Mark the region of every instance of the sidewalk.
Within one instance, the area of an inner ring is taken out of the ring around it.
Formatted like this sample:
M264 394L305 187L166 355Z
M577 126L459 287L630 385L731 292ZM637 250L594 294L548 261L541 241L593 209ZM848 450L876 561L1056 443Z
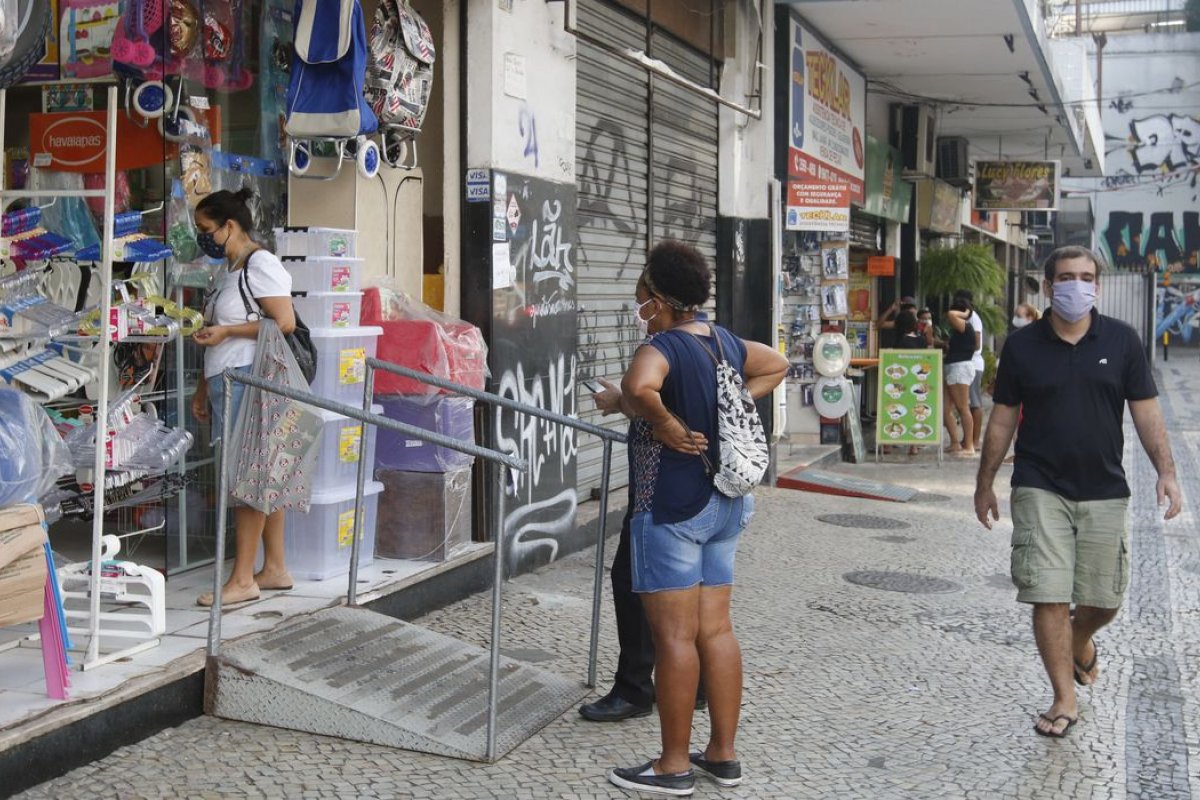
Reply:
M1131 508L1134 572L1127 608L1099 640L1102 676L1097 687L1081 691L1082 722L1062 742L1034 736L1031 719L1049 704L1049 690L1032 640L1028 610L1017 606L1008 576L1010 526L1006 506L997 529L989 533L976 522L970 505L976 460L949 459L939 468L936 463L843 465L834 468L857 476L907 484L923 491L914 502L899 504L774 489L758 491L759 510L740 547L734 615L745 658L744 716L739 745L747 782L735 791L699 781L696 797L799 798L1190 798L1200 793L1200 725L1197 659L1200 655L1200 561L1194 505L1165 527L1154 504L1154 474L1128 425L1126 465L1134 495ZM166 797L608 798L629 796L603 781L607 767L639 763L657 753L657 719L650 717L611 725L588 723L571 710L496 765L483 765L209 718L193 720L21 795L25 798ZM587 550L510 582L504 612L505 654L583 680L586 664L593 554ZM1200 382L1200 365L1179 361L1160 366L1160 387L1188 502L1200 501L1200 409L1193 405ZM418 620L434 630L486 646L490 601L486 594L471 597ZM601 642L601 694L616 663L615 631L607 595ZM703 743L708 718L698 714L694 743ZM1010 468L1004 467L996 486L1006 485Z

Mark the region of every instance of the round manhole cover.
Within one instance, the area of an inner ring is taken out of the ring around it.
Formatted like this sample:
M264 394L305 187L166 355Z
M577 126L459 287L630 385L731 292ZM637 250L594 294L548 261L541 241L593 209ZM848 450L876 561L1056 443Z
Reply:
M952 498L949 496L935 493L923 492L919 492L907 501L910 503L932 503L949 502Z
M933 593L946 593L958 591L962 588L959 584L948 580L909 573L878 571L860 571L847 573L843 576L846 581L854 584L887 591L922 594Z
M870 515L856 514L829 514L816 517L819 521L838 526L850 528L881 530L891 530L906 529L912 526L908 523L890 518Z

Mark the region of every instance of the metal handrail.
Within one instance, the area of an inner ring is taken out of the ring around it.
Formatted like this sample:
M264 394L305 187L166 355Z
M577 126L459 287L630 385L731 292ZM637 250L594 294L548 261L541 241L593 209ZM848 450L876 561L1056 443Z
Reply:
M595 688L598 654L598 644L602 591L608 499L610 489L612 446L614 442L627 443L627 434L583 421L578 418L547 410L494 394L372 357L366 359L366 377L367 393L363 403L368 402L374 385L374 370L380 370L408 378L489 404L559 424L597 436L602 440L603 454L600 493L600 508L597 524L591 629L590 634L587 688ZM503 577L501 566L497 561L496 580L500 581ZM498 630L499 616L493 621L494 629ZM502 503L504 487L502 482L500 502ZM494 613L499 615L499 606L495 606Z
M414 380L497 406L568 426L604 439L622 443L627 442L627 434L584 421L579 418L547 410L435 376L407 367L373 358L366 358L368 371L378 369Z
M364 427L361 443L366 441L365 426L369 424L493 462L515 470L526 471L529 465L524 459L452 438L369 412L373 386L373 374L368 367L364 390L365 410L276 384L254 375L227 369L222 375L225 410L232 410L232 389L235 382L361 421ZM495 577L492 595L492 633L491 637L486 759L495 761L500 641L500 630L503 566L504 499L506 488L506 473L502 468L499 472L499 489L494 542ZM215 552L214 587L209 623L208 654L210 662L218 656L221 634L221 595L228 517L228 473L226 460L232 435L232 414L226 413L222 418L222 443L218 468L218 530ZM357 570L363 516L359 511L364 498L366 467L366 447L360 450L358 470L347 604L353 607L356 596Z

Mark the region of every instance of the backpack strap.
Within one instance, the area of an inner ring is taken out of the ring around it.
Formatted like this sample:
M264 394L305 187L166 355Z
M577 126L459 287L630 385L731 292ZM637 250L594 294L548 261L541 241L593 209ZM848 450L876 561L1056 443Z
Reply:
M727 361L723 351L720 336L715 326L709 324L710 335L715 344L716 353L706 344L702 338L696 334L690 332L686 332L690 337L694 338L708 356L713 360L715 365L719 366L722 363Z
M256 321L262 319L261 306L254 297L249 283L248 272L250 260L256 250L247 255L238 278L238 288L245 310L247 321ZM256 312L255 307L259 308Z

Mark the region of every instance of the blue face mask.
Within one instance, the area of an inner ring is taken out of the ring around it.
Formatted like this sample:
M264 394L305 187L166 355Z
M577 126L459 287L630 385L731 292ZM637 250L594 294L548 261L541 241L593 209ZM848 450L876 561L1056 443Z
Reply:
M215 238L215 232L199 232L196 237L197 244L204 253L211 258L216 259L221 259L226 257L225 243L218 243Z

